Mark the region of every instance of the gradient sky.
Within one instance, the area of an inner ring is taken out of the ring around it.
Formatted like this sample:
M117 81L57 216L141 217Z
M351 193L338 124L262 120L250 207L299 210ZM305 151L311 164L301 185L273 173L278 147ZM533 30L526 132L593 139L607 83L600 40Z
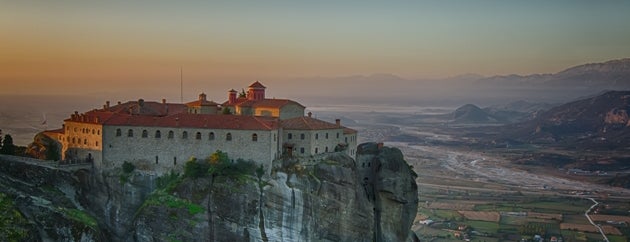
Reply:
M137 91L161 93L179 89L179 67L183 66L187 85L191 88L217 89L223 94L228 88L245 86L254 80L271 80L279 83L299 77L361 75L376 73L391 73L408 78L431 78L473 73L485 75L546 73L555 72L574 65L630 57L630 1L533 0L519 1L292 1L51 1L0 1L0 95L17 94L92 94L123 93Z

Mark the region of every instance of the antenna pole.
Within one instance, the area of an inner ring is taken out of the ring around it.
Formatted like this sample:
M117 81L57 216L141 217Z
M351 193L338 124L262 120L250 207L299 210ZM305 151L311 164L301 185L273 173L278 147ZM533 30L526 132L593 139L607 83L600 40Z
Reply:
M183 67L180 66L180 103L183 103Z

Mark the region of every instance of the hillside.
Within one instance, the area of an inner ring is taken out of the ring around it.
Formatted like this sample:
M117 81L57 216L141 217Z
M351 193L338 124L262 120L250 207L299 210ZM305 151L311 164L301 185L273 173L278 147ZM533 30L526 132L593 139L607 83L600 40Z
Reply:
M625 148L630 141L630 120L628 116L630 112L630 91L610 91L601 95L564 104L541 113L538 117L533 120L509 126L503 134L504 138L510 138L529 143L543 143L562 144L581 147L614 149L619 148Z
M495 123L500 122L500 120L486 112L486 111L473 104L466 104L456 109L452 114L452 122L459 123Z

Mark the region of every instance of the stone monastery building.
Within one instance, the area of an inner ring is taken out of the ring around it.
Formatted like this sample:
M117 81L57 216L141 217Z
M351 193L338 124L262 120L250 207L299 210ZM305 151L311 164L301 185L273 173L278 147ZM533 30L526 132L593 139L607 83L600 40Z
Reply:
M161 102L151 102L142 100L119 103L113 106L108 102L100 109L96 109L83 113L76 112L66 119L62 129L45 132L62 145L62 160L71 161L92 161L96 167L113 167L127 161L137 163L143 163L157 171L166 171L183 167L184 162L193 157L204 158L219 150L225 152L233 159L252 160L269 168L272 160L283 157L307 157L328 152L343 151L351 156L355 156L357 131L342 126L338 118L334 124L304 115L305 107L295 101L284 99L269 99L265 97L265 87L258 81L249 86L245 96L239 96L235 90L228 91L228 100L220 104L208 100L205 94L200 94L198 100L184 104Z

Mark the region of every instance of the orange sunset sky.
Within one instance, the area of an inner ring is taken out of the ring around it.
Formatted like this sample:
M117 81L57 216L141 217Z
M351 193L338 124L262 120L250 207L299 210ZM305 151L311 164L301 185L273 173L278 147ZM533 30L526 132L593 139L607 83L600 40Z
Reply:
M198 89L224 94L227 89L243 87L255 80L277 85L289 83L295 78L325 76L368 75L375 73L389 73L412 79L445 77L468 73L485 75L551 73L574 65L630 57L630 1L301 1L28 1L0 1L0 95L27 94L48 94L71 95L75 94L106 95L140 91L160 95L179 89L179 67L183 67L188 99L195 97Z

